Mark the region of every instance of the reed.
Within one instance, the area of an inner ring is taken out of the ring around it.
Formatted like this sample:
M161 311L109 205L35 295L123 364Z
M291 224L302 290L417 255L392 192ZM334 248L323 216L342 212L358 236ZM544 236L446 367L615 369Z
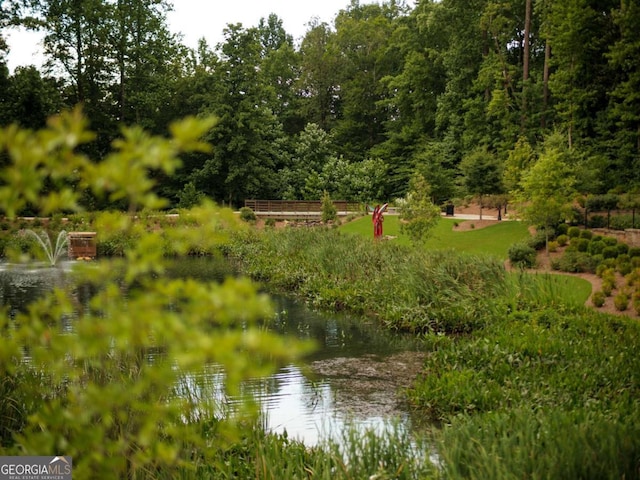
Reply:
M473 417L466 416L454 419L437 441L442 462L444 478L456 479L463 478L467 479L562 478L616 479L625 478L638 478L638 460L637 453L640 449L640 423L638 414L618 417L581 409L572 411L550 409L531 410L527 409L517 409L507 412L495 412Z
M490 318L504 287L504 270L499 261L486 256L463 255L450 251L431 252L384 242L374 244L362 238L327 229L291 229L282 231L266 231L259 235L238 239L229 250L230 255L240 261L243 272L255 279L267 283L270 288L288 291L300 295L315 307L342 310L375 317L388 328L416 332L462 332L475 330Z

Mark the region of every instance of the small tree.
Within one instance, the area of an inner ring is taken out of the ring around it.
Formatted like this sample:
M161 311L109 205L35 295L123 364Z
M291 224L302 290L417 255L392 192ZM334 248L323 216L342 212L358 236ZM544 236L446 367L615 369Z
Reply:
M400 207L400 218L403 222L401 227L402 231L406 233L413 242L418 242L426 240L441 217L440 209L431 201L431 193L430 188L424 177L418 173L415 172L410 182L409 190L404 199Z
M322 222L326 224L330 221L335 221L337 218L337 211L335 206L328 192L326 190L323 195L322 202Z
M463 159L460 165L460 169L464 176L464 183L467 189L470 193L478 198L480 206L480 221L482 219L483 196L488 195L502 193L502 173L497 158L484 147L475 150Z
M571 167L562 160L562 153L554 146L547 146L539 158L523 175L520 184L520 191L518 197L524 204L523 217L532 224L543 228L545 232L545 249L548 256L548 241L551 228L567 218L571 213L571 200L575 194L574 186L575 180Z

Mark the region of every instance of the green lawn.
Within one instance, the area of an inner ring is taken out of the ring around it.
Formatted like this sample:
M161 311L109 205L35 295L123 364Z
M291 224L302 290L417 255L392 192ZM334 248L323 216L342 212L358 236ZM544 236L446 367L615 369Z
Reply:
M476 230L461 232L454 230L454 219L442 218L425 244L427 249L451 249L473 253L487 253L505 260L508 256L508 250L511 245L529 237L527 225L518 221L504 221L495 225ZM357 234L373 238L373 228L370 216L365 216L340 227L344 232ZM409 244L409 239L400 232L399 218L397 216L387 215L384 221L384 234L397 237L394 241L403 244Z
M526 239L529 235L527 224L517 221L504 221L491 226L480 229L461 232L454 229L454 219L448 218L442 218L425 244L425 248L434 250L441 249L453 249L459 251L480 254L489 254L505 260L508 258L508 250L512 244ZM591 284L586 280L568 275L526 274L528 289L536 291L536 295L540 295L550 298L561 298L575 305L584 304L591 293ZM365 216L340 227L342 231L367 237L373 238L373 228L371 216ZM398 237L392 241L402 244L410 244L409 239L400 232L400 225L398 216L387 215L384 221L384 234ZM518 273L511 273L512 281L517 281Z

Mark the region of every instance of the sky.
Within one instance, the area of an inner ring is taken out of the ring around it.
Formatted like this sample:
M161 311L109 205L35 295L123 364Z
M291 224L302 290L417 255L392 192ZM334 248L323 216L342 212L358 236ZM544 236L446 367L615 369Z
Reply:
M350 4L349 0L201 0L173 0L174 10L168 14L168 26L173 33L182 33L183 37L182 43L195 49L199 38L204 37L212 48L223 39L222 31L227 24L242 23L244 27L257 26L260 18L267 18L270 13L275 13L283 22L283 28L297 40L304 36L309 22L316 17L321 21L331 24L336 14ZM11 72L16 66L34 64L39 68L43 61L41 44L42 34L24 31L10 30L7 36L11 50L8 57L8 64ZM360 0L360 4L383 3L383 0Z

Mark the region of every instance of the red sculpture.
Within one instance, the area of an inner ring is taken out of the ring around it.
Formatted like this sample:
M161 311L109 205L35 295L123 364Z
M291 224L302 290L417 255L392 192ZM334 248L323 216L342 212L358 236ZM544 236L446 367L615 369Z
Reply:
M382 238L383 232L383 215L389 205L386 202L383 206L377 205L373 210L372 219L374 227L374 239L378 239Z

